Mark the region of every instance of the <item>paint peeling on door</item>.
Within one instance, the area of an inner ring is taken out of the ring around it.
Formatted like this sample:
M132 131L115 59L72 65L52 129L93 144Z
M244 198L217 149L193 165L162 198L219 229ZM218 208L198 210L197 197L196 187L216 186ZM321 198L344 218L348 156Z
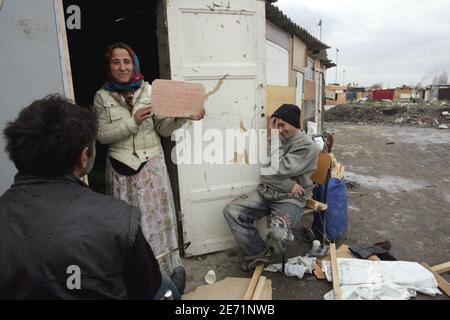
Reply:
M218 92L222 86L224 81L223 80L230 76L229 75L228 73L221 78L219 80L215 87L206 95L206 100L211 96Z

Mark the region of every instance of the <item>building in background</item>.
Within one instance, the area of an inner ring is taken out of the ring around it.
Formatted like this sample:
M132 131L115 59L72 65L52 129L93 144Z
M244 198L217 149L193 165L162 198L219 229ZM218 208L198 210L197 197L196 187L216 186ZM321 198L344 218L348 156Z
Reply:
M294 103L302 108L302 125L306 129L308 120L317 123L318 131L322 131L323 115L325 100L325 77L327 69L336 66L328 57L326 50L330 47L314 37L306 30L295 23L278 8L266 2L266 70L268 105L268 117L280 105L284 103Z

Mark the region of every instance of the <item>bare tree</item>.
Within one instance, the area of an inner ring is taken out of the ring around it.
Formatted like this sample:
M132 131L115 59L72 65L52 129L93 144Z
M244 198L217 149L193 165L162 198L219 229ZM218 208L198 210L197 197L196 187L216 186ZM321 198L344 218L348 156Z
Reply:
M448 82L448 76L447 71L443 71L443 72L437 75L433 78L432 84L434 85L447 84Z

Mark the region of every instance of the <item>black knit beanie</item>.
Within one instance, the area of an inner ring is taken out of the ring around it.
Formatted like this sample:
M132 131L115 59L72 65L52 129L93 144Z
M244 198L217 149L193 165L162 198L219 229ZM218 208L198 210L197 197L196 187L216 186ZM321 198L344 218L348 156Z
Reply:
M273 117L281 119L295 127L299 129L301 128L300 123L300 116L301 112L299 107L295 105L289 104L284 104L274 112L272 116L273 119Z

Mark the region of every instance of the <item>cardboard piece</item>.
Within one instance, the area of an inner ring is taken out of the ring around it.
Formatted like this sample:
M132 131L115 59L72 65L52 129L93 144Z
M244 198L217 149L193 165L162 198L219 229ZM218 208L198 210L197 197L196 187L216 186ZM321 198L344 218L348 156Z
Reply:
M326 280L326 276L319 264L315 263L314 273L317 278L317 279L322 280Z
M251 278L228 278L210 285L201 286L190 292L183 295L182 299L185 300L242 300L250 283ZM272 283L270 279L264 279L263 289L258 288L258 293L255 299L266 300L272 300Z
M273 113L283 104L296 104L296 91L295 87L277 86L267 85L267 115L269 119Z
M155 79L152 84L151 104L153 108L153 113L159 116L171 117L188 118L201 111L204 107L206 99L205 87L202 84L168 80Z
M349 258L358 259L358 257L355 257L349 249L349 246L348 246L344 244L339 247L339 248L336 252L337 258ZM366 260L379 261L381 260L376 256L372 256L368 258ZM324 257L319 259L320 261L323 260L330 261L330 255L328 255Z

